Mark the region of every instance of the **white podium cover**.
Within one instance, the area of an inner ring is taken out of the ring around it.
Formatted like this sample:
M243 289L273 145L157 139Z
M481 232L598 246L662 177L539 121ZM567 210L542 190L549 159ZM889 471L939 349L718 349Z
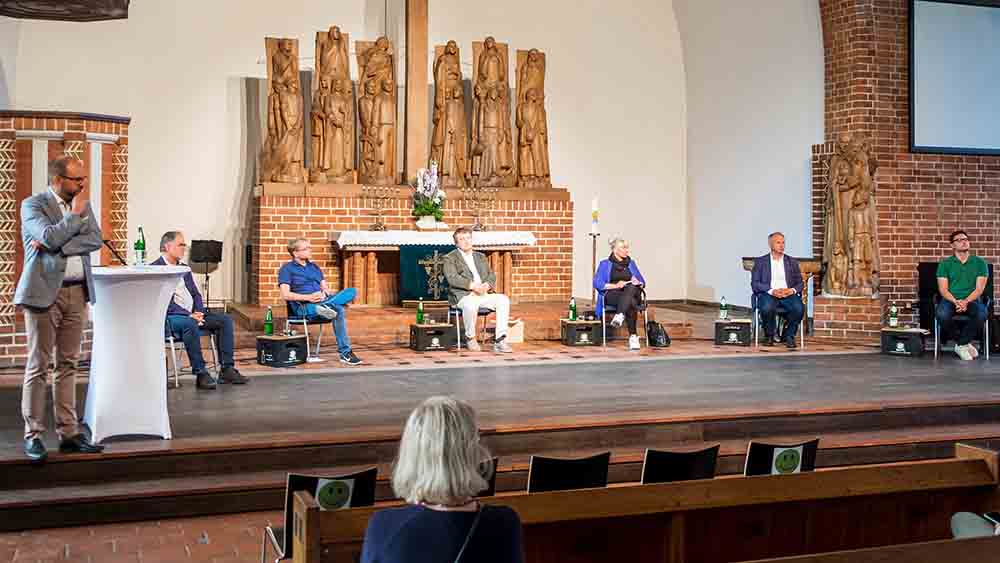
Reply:
M116 435L151 435L171 439L171 434L167 406L164 332L166 311L180 278L191 269L185 266L133 266L129 267L97 267L93 269L96 302L93 311L93 340L90 372L84 419L91 431L94 443Z
M333 232L330 236L330 241L335 242L342 248L353 246L373 247L378 246L433 245L450 245L455 243L451 232L420 231L411 231L397 230L395 231L353 231ZM535 235L529 231L476 231L471 234L473 247L494 247L509 246L514 247L533 246L537 243Z

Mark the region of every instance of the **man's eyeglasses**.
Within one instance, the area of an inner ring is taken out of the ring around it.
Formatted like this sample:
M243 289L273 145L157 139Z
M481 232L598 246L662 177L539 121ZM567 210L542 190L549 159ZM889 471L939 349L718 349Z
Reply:
M966 241L966 242L970 240L969 238L965 237L960 237L952 240L952 243L954 243Z
M75 182L78 184L81 184L86 181L87 177L87 176L72 177L60 174L59 176L64 179L67 180Z

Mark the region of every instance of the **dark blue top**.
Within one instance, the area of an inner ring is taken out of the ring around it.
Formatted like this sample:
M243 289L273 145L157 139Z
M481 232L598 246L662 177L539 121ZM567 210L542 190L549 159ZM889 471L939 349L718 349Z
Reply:
M293 260L285 264L279 269L278 276L278 285L289 284L291 292L304 295L311 294L321 290L321 282L324 278L322 271L316 264L310 261L303 265L299 264Z
M192 271L190 271L184 274L183 279L188 292L192 295L193 301L193 311L187 311L177 304L172 298L167 310L167 315L178 315L189 316L194 312L204 312L204 303L193 277ZM160 266L168 265L162 255L156 260L149 265ZM177 262L181 266L187 266L183 262Z
M375 513L368 522L361 559L362 563L453 563L467 536L475 516L475 512L439 511L417 505L409 505L404 507L381 510ZM464 563L520 563L524 561L521 523L515 510L502 506L484 506L482 516L462 558Z

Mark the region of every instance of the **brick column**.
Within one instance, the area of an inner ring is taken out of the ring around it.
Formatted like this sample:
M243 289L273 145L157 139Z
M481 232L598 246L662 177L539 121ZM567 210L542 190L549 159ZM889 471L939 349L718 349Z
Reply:
M13 329L15 322L15 308L13 302L13 296L17 281L16 276L16 260L18 256L19 237L17 225L18 221L18 204L16 194L16 175L15 142L13 131L0 132L0 329Z

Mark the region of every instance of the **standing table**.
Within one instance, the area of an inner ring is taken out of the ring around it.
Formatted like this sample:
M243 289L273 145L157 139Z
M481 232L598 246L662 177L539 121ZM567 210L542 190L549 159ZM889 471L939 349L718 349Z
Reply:
M183 275L191 270L186 266L133 266L129 267L98 267L93 269L96 304L93 313L93 340L90 372L84 419L90 429L95 443L116 435L151 435L170 440L171 434L167 406L164 334L166 310Z

